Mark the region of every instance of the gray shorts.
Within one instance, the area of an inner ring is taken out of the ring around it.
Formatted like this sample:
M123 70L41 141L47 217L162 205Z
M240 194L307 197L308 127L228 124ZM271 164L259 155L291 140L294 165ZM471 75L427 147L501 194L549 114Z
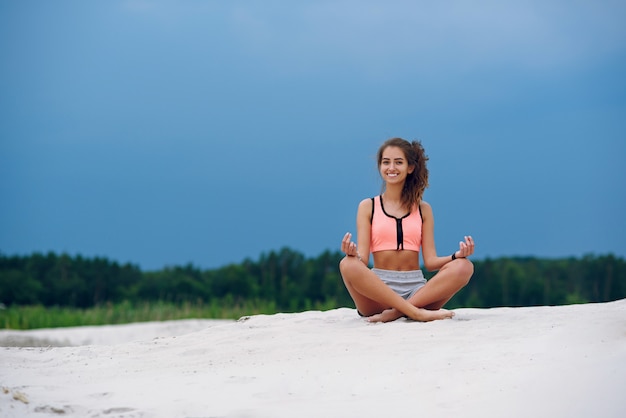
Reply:
M403 271L384 270L375 268L370 269L385 283L398 294L405 299L409 299L411 297L426 284L426 280L421 270Z

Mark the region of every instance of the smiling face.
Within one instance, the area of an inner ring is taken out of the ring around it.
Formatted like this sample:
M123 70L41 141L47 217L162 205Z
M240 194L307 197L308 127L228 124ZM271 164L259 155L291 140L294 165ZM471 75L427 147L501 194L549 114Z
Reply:
M407 176L412 173L415 167L408 164L408 162L404 152L401 148L394 146L388 146L383 151L379 163L379 169L381 176L386 183L400 183L405 181Z

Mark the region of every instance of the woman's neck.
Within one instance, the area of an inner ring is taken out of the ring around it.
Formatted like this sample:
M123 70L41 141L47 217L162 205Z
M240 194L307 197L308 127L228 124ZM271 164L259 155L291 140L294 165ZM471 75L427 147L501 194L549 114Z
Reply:
M399 185L387 185L383 194L385 200L390 202L401 203L402 197L403 184Z

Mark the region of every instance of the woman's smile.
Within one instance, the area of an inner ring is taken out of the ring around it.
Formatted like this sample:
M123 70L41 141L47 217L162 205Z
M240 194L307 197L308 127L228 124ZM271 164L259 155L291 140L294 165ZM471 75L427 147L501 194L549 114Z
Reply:
M387 181L396 181L394 180L403 181L406 177L406 176L412 172L414 168L408 164L406 157L403 150L394 146L389 146L383 151L379 167L381 176Z

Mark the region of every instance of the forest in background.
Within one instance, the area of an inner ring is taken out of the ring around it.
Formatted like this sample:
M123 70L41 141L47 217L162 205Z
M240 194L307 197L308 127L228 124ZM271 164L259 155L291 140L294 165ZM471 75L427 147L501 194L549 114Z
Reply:
M261 254L258 260L247 259L240 263L213 269L201 269L192 265L168 267L157 271L142 271L137 265L120 263L99 257L89 258L52 253L23 256L0 255L0 304L4 310L18 306L36 306L42 308L67 308L86 309L105 305L133 306L149 304L165 306L212 306L202 314L220 318L220 307L240 316L255 313L293 312L314 309L354 306L344 286L338 270L341 253L326 251L317 257L307 258L303 254L288 248ZM506 257L473 261L475 271L471 282L447 304L446 308L469 307L484 308L506 306L513 307L611 301L626 298L626 260L610 255L588 255L580 258L546 259L531 257ZM250 312L250 306L264 307ZM435 273L425 271L426 278Z

